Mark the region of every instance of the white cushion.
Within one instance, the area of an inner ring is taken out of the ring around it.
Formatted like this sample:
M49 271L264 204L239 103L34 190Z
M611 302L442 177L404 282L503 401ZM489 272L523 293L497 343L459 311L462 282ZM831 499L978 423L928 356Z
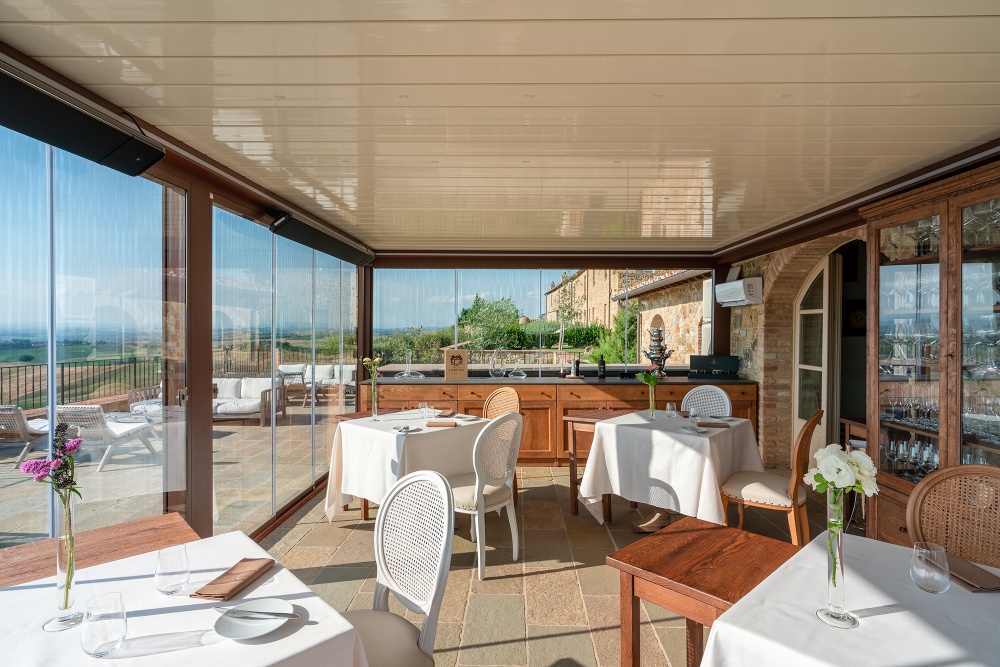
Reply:
M732 498L781 507L792 507L791 500L787 494L789 478L779 474L763 472L741 472L733 475L722 485L721 490L723 494ZM798 488L798 504L805 502L806 492L801 484Z
M370 667L433 667L434 660L422 652L418 647L419 631L414 624L391 612L370 610L354 610L343 613L343 617L349 621L358 632Z
M473 511L477 509L475 493L476 476L474 472L447 477L452 489L455 507ZM506 503L511 499L511 489L505 485L495 486L487 484L484 488L485 508L497 507Z
M218 390L217 398L227 399L230 398L240 398L241 379L237 378L213 378L213 383L217 386Z
M284 374L294 374L299 376L293 379L302 381L306 371L306 364L280 364L277 369Z
M245 415L259 413L261 408L261 401L259 398L255 399L213 399L213 413L220 415Z
M305 377L307 381L314 381L322 383L324 381L333 379L334 375L334 365L331 364L327 365L308 366Z
M148 425L145 423L131 423L109 422L108 425L109 430L118 438L130 435L134 437L138 436L140 433L148 435Z
M334 375L335 379L349 385L355 381L357 369L353 366L344 366L342 369L339 365L334 367Z
M241 383L240 398L247 399L255 399L260 401L262 392L272 389L272 382L270 378L242 378Z
M144 414L157 415L162 414L162 398L156 398L132 403L130 406L130 412L133 414Z

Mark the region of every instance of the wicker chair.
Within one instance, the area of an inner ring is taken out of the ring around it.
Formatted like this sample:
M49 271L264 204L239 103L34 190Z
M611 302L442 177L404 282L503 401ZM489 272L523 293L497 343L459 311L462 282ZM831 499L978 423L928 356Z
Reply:
M0 446L24 446L14 464L15 469L20 465L26 456L33 447L47 442L48 430L48 423L44 420L27 420L22 409L18 406L6 405L8 406L0 406Z
M738 504L739 516L738 528L742 529L744 522L744 506L748 505L787 513L792 544L801 546L809 541L809 530L806 509L806 495L803 478L808 468L811 441L815 429L823 415L823 410L818 410L809 419L800 431L793 452L793 464L790 478L767 472L739 472L729 477L720 487L724 512L728 512L728 503L733 502Z
M102 407L98 405L72 405L68 406L58 406L56 410L58 423L76 427L78 431L78 436L84 440L84 444L106 445L105 452L96 471L101 472L109 460L115 448L137 439L153 454L157 453L148 439L154 436L153 427L148 423L127 423L107 422Z
M520 399L516 390L510 387L501 387L490 394L484 402L483 413L484 418L491 420L504 414L513 412L520 413ZM512 488L514 506L516 507L518 503L518 483L515 469Z
M718 416L731 416L732 408L730 399L723 389L711 385L701 385L688 392L682 399L681 409L685 411L695 408L703 415Z
M451 491L444 477L434 471L417 471L396 481L383 501L375 523L375 547L377 574L372 610L347 611L343 615L358 631L365 649L368 664L372 667L392 667L431 666L439 611L451 562L454 510ZM419 632L411 622L389 611L389 591L409 610L425 616Z
M516 521L513 502L513 481L520 444L522 428L522 416L516 412L502 415L490 421L478 435L474 446L473 461L475 472L451 476L448 480L451 486L456 512L476 516L472 525L471 540L477 543L477 556L478 576L481 581L485 578L485 515L487 511L495 511L499 514L505 507L510 525L513 545L513 560L517 562L519 549Z
M483 412L484 417L491 420L501 415L513 412L520 413L520 400L516 390L510 387L503 387L496 390L489 395L484 403Z
M961 465L935 471L919 482L911 494L907 506L906 517L908 534L914 542L932 542L969 561L1000 568L1000 468L984 465Z

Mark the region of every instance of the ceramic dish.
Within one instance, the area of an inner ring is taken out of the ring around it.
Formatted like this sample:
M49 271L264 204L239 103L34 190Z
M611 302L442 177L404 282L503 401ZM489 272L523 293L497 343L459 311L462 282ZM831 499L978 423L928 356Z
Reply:
M724 422L729 422L734 420L734 418L730 416L712 416L711 419L715 421Z
M458 420L467 421L474 421L479 419L479 417L474 415L458 414L454 418Z
M403 426L398 426L391 429L400 433L405 434L417 432L421 430L419 427Z
M243 610L292 613L294 609L292 604L286 600L275 598L265 598L245 602L230 609L217 619L214 629L217 634L223 637L236 640L244 640L259 637L278 629L290 619L284 618L263 618L255 619L234 617L233 613Z
M707 432L708 429L704 427L682 426L681 430L688 433L695 433L699 434Z

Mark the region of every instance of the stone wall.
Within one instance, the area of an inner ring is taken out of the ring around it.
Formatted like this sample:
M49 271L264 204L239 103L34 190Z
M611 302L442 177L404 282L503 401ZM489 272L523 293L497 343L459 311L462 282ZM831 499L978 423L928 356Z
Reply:
M762 276L764 299L762 304L731 308L731 353L741 357L743 375L759 383L758 408L758 440L765 467L772 468L790 468L793 431L793 399L792 395L794 302L807 277L820 261L838 247L855 239L864 239L866 230L863 226L754 258L742 264L741 278Z
M546 294L546 310L545 319L558 322L560 313L571 315L568 320L590 324L595 323L610 328L613 317L619 310L618 304L610 299L616 291L619 271L602 269L579 270L574 274L566 275L560 284L552 286Z
M642 351L648 349L650 342L649 329L657 315L662 319L666 349L675 349L674 354L668 359L667 364L687 365L691 354L700 354L702 341L703 298L703 279L698 279L670 286L638 297L640 311L639 322L641 346ZM645 355L638 362L647 363Z

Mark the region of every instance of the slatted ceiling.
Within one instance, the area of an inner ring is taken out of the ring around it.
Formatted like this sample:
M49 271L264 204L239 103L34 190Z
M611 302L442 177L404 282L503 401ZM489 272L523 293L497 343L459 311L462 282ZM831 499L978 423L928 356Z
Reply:
M408 0L274 2L270 0L81 0L54 2L7 0L0 8L1 39L323 219L331 221L376 249L710 251L1000 136L1000 6L993 0L807 3L787 0L713 2L572 0L490 3Z

